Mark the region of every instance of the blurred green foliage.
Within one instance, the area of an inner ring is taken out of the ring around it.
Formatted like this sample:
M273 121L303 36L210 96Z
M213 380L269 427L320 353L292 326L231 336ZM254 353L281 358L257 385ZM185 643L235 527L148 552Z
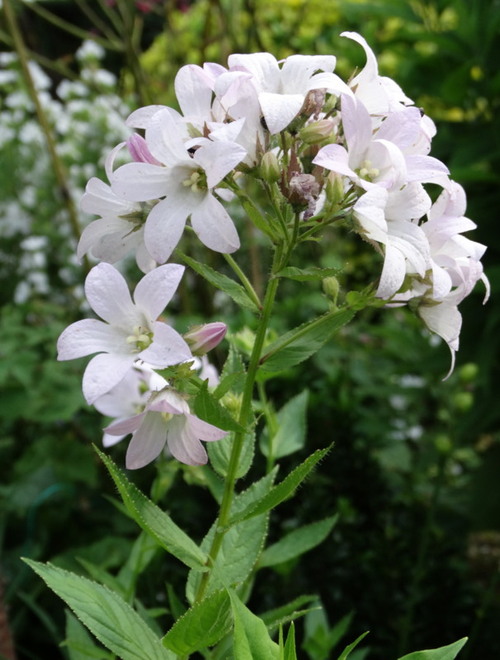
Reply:
M309 390L307 452L335 441L335 448L308 481L309 495L282 506L272 520L271 536L339 511L340 521L327 541L304 558L263 569L265 577L253 595L258 611L270 610L302 593L314 593L325 607L325 616L311 615L297 632L308 658L326 658L339 631L334 625L351 612L349 635L371 631L356 659L387 660L411 649L436 646L469 634L471 638L460 658L496 660L500 655L496 621L499 614L500 498L498 486L500 409L498 405L500 247L496 216L500 201L500 2L496 0L325 0L203 0L156 3L152 13L143 14L132 1L94 3L94 24L87 3L53 2L15 3L29 49L46 71L38 86L76 201L90 175L101 176L104 154L122 138L119 118L144 101L172 104L175 72L185 63L225 62L228 53L268 50L279 58L294 53L336 53L341 76L364 63L362 49L338 35L346 29L362 33L378 55L381 73L390 74L439 126L432 153L449 165L453 177L466 187L469 200L468 215L478 223L476 238L489 246L484 265L492 285L492 300L483 309L480 291L463 304L464 325L456 372L444 384L448 355L405 310L371 310L346 328L312 360L267 386L267 395L278 410L301 391ZM20 555L46 560L56 557L59 565L85 572L77 556L113 573L130 555L134 526L112 505L113 490L90 446L100 440L102 420L85 406L80 392L81 364L55 363L55 342L62 328L81 315L82 267L73 261L74 242L33 110L20 76L5 25L0 25L4 78L0 95L0 294L3 305L0 315L1 576L19 660L70 657L57 643L64 635L64 608L19 561ZM156 469L163 478L154 499L166 502L174 519L197 538L202 538L214 512L195 496L203 475L195 470L175 470L162 462L134 477L147 490ZM377 257L351 238L338 234L331 238L331 258L320 265L340 268L341 287L362 289L377 274ZM328 304L324 292L290 281L283 289L277 333L305 321ZM175 593L182 580L178 565L156 563L153 553L139 585L139 594L150 607L166 608L166 597L157 587L167 581L172 585L168 605L175 611ZM194 283L180 295L182 312L195 321L215 312L203 285ZM105 46L101 55L76 56L83 37L55 24L51 16L65 20ZM252 244L248 265L257 284L268 270L258 237L246 237ZM246 321L227 306L228 323L235 331ZM304 265L318 262L313 245L303 255ZM288 469L296 459L286 456L279 460Z

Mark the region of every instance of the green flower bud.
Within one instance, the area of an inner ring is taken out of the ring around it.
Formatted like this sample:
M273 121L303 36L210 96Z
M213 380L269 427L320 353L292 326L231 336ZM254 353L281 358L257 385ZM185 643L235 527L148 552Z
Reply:
M275 153L271 152L266 152L263 156L261 161L260 168L260 172L263 179L269 183L273 183L278 181L281 177L281 170L278 159Z
M333 205L340 204L344 197L344 186L343 177L337 173L333 172L330 172L327 177L325 188L326 197L328 202Z
M315 144L323 142L329 138L332 134L334 125L334 121L331 119L324 119L312 122L301 129L299 133L299 137L305 144Z
M332 299L333 303L336 304L338 296L340 290L340 286L339 282L337 278L333 276L329 276L322 280L322 287L325 294Z

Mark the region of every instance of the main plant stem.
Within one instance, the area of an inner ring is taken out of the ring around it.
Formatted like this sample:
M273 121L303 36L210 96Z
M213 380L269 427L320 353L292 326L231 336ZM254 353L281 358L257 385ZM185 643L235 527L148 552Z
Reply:
M239 462L247 429L251 418L253 392L266 332L268 327L279 283L279 278L271 276L267 286L262 306L262 310L253 348L249 361L238 421L243 430L235 433L228 466L228 471L226 479L215 533L209 553L210 566L214 565L222 544L224 536L227 530L230 518ZM205 594L210 576L210 570L202 575L195 598L195 602L202 600ZM280 268L281 249L277 249L274 260L272 274Z

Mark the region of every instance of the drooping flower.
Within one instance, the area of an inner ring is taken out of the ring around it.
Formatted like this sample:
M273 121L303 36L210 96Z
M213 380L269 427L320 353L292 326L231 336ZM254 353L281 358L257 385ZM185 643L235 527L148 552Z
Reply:
M152 393L159 391L167 386L167 381L146 364L135 364L126 374L121 381L108 392L95 400L93 404L96 409L104 415L114 418L114 422L122 421L143 411ZM120 436L104 433L102 442L104 447L109 447L119 442L126 434Z
M113 423L104 430L107 434L121 437L132 433L126 456L126 468L131 469L138 469L150 463L158 457L166 445L171 454L178 460L189 465L201 465L206 463L208 458L201 441L208 442L220 440L228 433L200 419L191 413L188 403L176 392L168 387L152 395L143 412L126 420Z
M168 264L155 269L144 276L136 286L133 301L124 277L112 265L101 263L92 269L86 279L85 292L90 306L102 320L86 319L75 322L63 331L57 343L59 360L67 360L98 353L88 364L83 377L83 393L89 405L114 387L121 380L137 360L144 361L156 367L166 367L186 361L192 357L189 348L183 338L167 324L157 320L174 294L183 275L184 267L176 264Z

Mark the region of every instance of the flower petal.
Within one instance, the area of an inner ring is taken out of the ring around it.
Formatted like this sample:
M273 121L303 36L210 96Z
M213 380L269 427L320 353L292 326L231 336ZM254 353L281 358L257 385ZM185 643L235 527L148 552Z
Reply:
M140 324L142 320L132 301L126 281L116 268L106 263L101 263L91 269L85 281L85 293L90 306L99 316L110 324L128 329Z
M72 324L65 329L61 334L57 343L57 348L58 354L57 359L61 361L74 359L95 353L102 352L115 352L118 345L123 342L124 338L117 329L97 319L83 319Z
M217 441L225 437L229 433L219 428L200 419L194 415L190 414L186 416L190 431L199 439L205 441Z
M222 253L231 253L239 249L240 243L237 231L231 218L220 202L212 194L207 194L201 204L192 212L191 219L191 223L194 230L204 245L213 250Z
M275 134L285 129L297 115L301 109L305 98L305 94L284 94L264 92L259 95L259 100L266 124L271 134Z
M173 456L179 461L189 465L202 465L207 463L208 459L205 449L190 427L186 416L178 416L170 420L167 431L167 441L168 447Z
M140 427L147 413L143 412L124 419L117 420L109 425L103 430L110 435L124 437L129 434L136 432Z
M160 413L148 412L145 416L140 427L134 434L129 444L126 455L126 465L127 469L138 469L150 463L158 457L164 448L166 441L166 432L167 424Z
M168 191L168 171L165 167L143 162L133 162L121 166L114 172L112 182L112 192L120 198L136 202L151 200L165 196Z
M185 226L186 220L192 209L192 203L189 197L184 198L180 195L171 195L165 199L159 202L150 212L147 219L144 232L144 237L146 248L153 258L158 263L164 263L168 259L180 240Z
M115 354L102 353L92 358L87 367L84 373L82 387L84 396L88 404L93 404L95 400L111 390L115 386L119 383L133 364L136 357L132 354Z
M136 304L151 322L155 321L163 311L174 295L185 271L185 267L177 264L167 264L154 269L145 275L138 283L134 292L134 300Z
M156 322L153 324L154 334L154 340L150 346L137 355L149 364L159 368L165 367L184 362L192 358L191 352L187 344L178 332L169 326L161 322Z
M206 171L207 181L207 185L209 189L214 187L237 165L245 158L247 151L242 147L234 142L218 141L209 143L201 147L194 153L193 160L198 164Z

